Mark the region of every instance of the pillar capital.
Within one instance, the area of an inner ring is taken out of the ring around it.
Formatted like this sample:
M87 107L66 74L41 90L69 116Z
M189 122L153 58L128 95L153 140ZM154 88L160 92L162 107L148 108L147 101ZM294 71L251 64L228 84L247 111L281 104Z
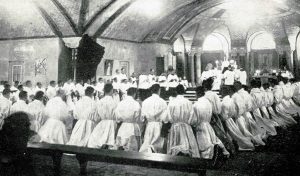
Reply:
M65 38L62 38L63 41L66 46L70 48L77 48L79 47L79 43L81 39L81 37L69 37Z

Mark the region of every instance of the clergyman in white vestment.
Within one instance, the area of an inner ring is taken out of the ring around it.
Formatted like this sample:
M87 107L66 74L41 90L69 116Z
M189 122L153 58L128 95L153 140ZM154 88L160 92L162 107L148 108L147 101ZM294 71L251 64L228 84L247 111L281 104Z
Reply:
M112 84L108 83L104 85L104 90L105 96L97 102L96 107L97 105L97 117L98 117L100 121L96 126L93 131L89 139L88 143L88 147L93 148L100 148L106 145L109 147L107 148L113 148L115 144L115 135L117 126L115 114L115 108L117 107L118 103L114 100L113 95L113 88Z
M90 87L87 87L85 91L85 96L83 96L80 100L75 103L75 108L73 112L74 118L78 120L72 131L72 132L68 145L74 145L83 147L87 147L88 141L93 130L99 120L96 110L96 103L93 99L94 88Z
M10 96L10 90L8 89L4 89L2 92L2 96L0 96L0 131L2 128L2 126L4 122L4 119L9 115L11 107L11 101L9 100Z
M168 121L168 115L169 115L167 107L167 103L163 99L159 97L160 92L160 88L159 84L154 84L151 89L152 93L152 96L146 99L142 104L142 108L141 112L143 117L147 119L147 123L145 132L144 136L144 140L142 145L140 149L140 152L150 152L161 153L163 148L164 140L165 139L161 137L161 131L163 123Z
M41 128L38 133L41 138L41 142L43 142L55 144L66 144L68 141L68 137L65 122L70 118L69 109L65 101L64 101L66 97L65 93L62 89L57 91L57 96L48 101L44 111L45 117L47 120L43 126Z
M141 116L141 109L140 104L136 101L134 97L136 96L136 88L130 88L127 90L127 94L126 98L119 103L115 111L117 121L122 123L118 131L116 139L116 145L119 147L123 147L125 151L139 151L139 149L141 145L141 131L139 125L143 120Z

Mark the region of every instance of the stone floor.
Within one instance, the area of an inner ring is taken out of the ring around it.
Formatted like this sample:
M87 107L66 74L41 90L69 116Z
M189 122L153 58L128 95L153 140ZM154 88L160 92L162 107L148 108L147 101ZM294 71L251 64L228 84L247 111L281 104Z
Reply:
M277 136L268 138L267 146L260 148L253 152L240 152L238 153L230 159L226 163L221 169L215 171L209 170L207 173L208 176L237 176L246 175L271 176L300 176L300 126L299 124L287 130L280 130ZM140 176L149 175L157 176L168 175L166 176L197 175L180 172L171 171L156 169L150 169L141 167L125 165L119 165L94 162L89 162L88 167L88 176L94 176L129 175ZM35 170L38 175L45 176L53 176L51 158L44 156L34 156L33 161ZM64 154L62 164L62 175L71 176L79 174L79 167L75 156L65 155Z

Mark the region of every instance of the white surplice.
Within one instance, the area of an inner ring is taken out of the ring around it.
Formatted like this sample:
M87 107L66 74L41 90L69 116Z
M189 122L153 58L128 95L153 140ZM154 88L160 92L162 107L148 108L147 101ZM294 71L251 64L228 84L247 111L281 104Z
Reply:
M190 122L194 121L193 118L192 114L193 108L192 103L187 99L182 96L184 95L178 95L178 96L170 100L168 107L170 114L170 121L172 124L169 135L167 151L167 153L172 155L176 155L181 152L182 153L190 155L190 156L199 158L200 156L197 142L192 129Z
M17 102L12 105L10 112L10 114L17 112L23 112L28 113L28 104L23 100L18 100Z
M141 116L141 109L140 105L133 97L129 96L126 97L126 98L119 103L115 110L116 118L118 122L122 122L122 123L118 131L116 139L116 145L119 146L123 146L123 148L127 151L139 151L139 149L141 145L141 133L139 125L143 120Z
M164 142L164 138L161 137L161 134L162 122L167 122L168 120L168 111L166 102L156 94L152 94L152 96L148 98L142 103L142 107L141 112L143 117L147 119L147 124L144 136L144 140L142 145L140 149L140 152L150 152L154 151L155 153L159 153L162 151Z
M44 106L43 102L38 100L35 100L28 104L28 113L30 118L30 122L31 124L30 129L36 132L38 132L41 127L45 121L43 113L44 111L45 106Z
M214 146L217 145L221 145L223 149L224 146L217 136L216 135L210 123L212 116L212 106L208 99L204 97L202 97L198 99L198 100L193 106L193 117L191 123L194 126L196 126L196 137L198 144L200 154L201 158L210 159L214 158L213 157L214 151Z
M244 136L232 118L236 113L234 100L228 95L223 98L221 109L221 114L224 120L227 127L228 131L232 138L236 141L238 145L240 150L253 150L254 148L254 146L252 142L251 143L251 138L249 137Z
M56 144L66 144L68 141L68 137L65 122L66 121L70 118L69 111L67 104L63 101L61 97L55 97L48 101L48 102L44 110L45 118L46 119L47 119L45 123L41 128L38 133L39 134L41 138L41 142L44 142Z
M96 126L90 136L88 143L88 147L93 148L101 148L103 144L108 145L111 147L115 145L115 135L117 124L116 125L115 108L117 107L118 103L114 100L112 96L105 96L97 102L96 107L97 105L97 115L100 121Z
M98 118L96 110L96 103L92 98L85 96L80 99L80 100L76 102L75 107L73 114L74 118L78 120L72 131L72 132L68 145L74 145L84 147L86 147L91 134L97 122L99 121Z
M273 136L277 134L277 133L275 128L276 124L274 124L274 122L267 118L264 118L262 113L261 115L261 113L259 108L264 107L264 98L263 100L264 95L262 91L258 88L253 88L250 93L253 99L253 114L256 121L259 127L264 128L269 134Z
M6 98L2 96L0 98L0 131L2 128L2 126L4 122L4 120L10 113L11 105L11 101Z

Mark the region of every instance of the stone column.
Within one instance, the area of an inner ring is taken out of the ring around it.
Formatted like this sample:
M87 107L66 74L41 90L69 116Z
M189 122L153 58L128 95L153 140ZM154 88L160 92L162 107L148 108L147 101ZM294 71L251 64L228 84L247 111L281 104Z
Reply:
M197 52L199 53L196 53L196 73L197 73L196 77L196 81L197 85L200 85L201 83L201 52Z
M194 52L190 52L189 54L190 68L191 79L191 83L194 88L195 84L195 74L193 73L195 73L194 69L195 71L194 64L194 57L195 53Z

